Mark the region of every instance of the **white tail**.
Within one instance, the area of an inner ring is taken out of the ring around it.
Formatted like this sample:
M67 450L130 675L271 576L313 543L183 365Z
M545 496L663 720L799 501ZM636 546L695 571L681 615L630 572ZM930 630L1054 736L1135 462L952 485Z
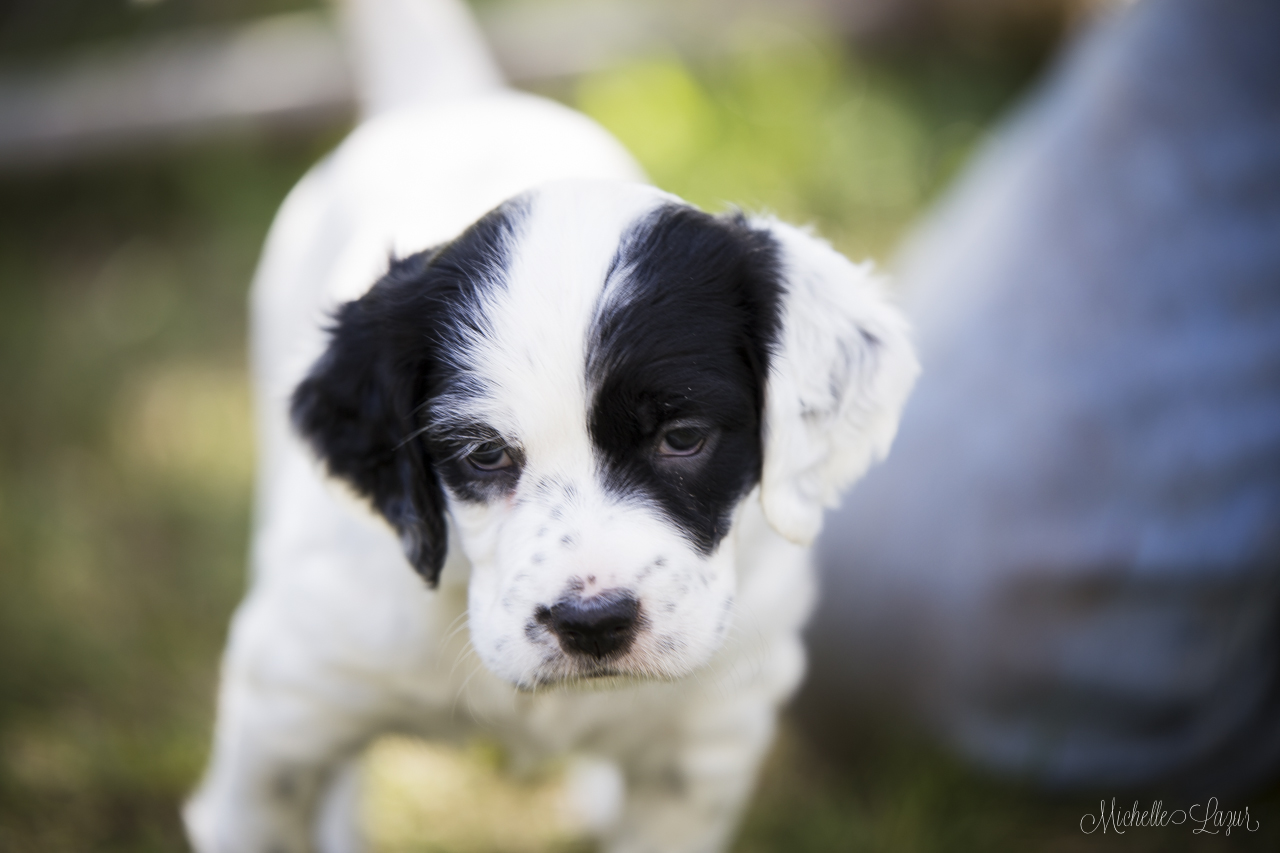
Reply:
M353 63L362 118L428 103L458 99L488 92L504 87L504 79L470 10L462 0L337 0Z

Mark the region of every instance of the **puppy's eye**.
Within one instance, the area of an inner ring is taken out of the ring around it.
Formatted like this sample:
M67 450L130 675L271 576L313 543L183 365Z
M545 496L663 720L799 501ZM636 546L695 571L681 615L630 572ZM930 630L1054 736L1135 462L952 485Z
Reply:
M664 433L658 445L658 453L663 456L687 457L696 455L703 450L708 436L705 430L694 427L678 427L669 430Z
M503 444L496 441L491 441L480 445L471 451L466 457L467 462L473 467L481 471L495 471L510 467L513 463L511 456Z

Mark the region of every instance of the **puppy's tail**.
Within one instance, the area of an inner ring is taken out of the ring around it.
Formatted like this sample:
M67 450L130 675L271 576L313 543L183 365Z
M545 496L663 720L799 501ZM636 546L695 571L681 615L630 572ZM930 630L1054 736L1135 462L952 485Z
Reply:
M505 87L504 78L468 6L461 0L337 0L341 21L350 48L362 118L422 104L473 97Z

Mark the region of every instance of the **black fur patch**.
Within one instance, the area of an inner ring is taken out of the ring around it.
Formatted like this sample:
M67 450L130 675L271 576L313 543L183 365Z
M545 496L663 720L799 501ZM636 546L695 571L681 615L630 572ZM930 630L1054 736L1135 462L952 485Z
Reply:
M734 506L759 480L762 462L762 410L770 356L779 332L783 289L778 248L769 233L753 229L740 214L716 218L689 207L667 204L636 224L624 239L613 262L589 341L588 378L594 392L589 420L592 437L603 457L606 484L614 493L639 495L656 502L702 552L710 554L728 531ZM668 429L686 429L678 444L687 444L688 431L707 435L700 452L686 457L658 452Z
M459 331L484 326L476 299L486 287L504 286L508 252L526 210L519 199L505 204L485 216L453 242L391 263L390 271L364 296L338 308L328 349L291 397L293 425L325 462L331 474L349 481L397 530L410 563L434 587L448 551L444 499L438 474L448 477L459 462L455 448L430 440L424 433L432 402L444 392L465 392L468 378L447 356L459 350Z

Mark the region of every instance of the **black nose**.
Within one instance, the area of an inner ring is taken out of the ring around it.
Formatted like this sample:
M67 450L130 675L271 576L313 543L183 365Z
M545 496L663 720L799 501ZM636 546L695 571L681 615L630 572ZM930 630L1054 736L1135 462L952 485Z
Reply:
M563 600L549 608L541 607L536 614L536 619L556 634L563 649L569 652L593 657L599 659L624 652L633 642L639 620L639 602L627 592L605 592L585 599L573 597Z

